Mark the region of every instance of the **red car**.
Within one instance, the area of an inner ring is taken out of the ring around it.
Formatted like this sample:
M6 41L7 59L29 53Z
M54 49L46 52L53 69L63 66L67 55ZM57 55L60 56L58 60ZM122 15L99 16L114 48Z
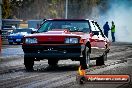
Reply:
M69 59L73 60L80 61L80 65L85 69L89 66L90 60L96 60L96 64L99 65L103 65L105 60L107 60L107 54L109 51L109 41L107 37L102 33L102 31L97 23L97 22L91 20L83 19L48 19L50 20L45 20L45 21L38 30L37 33L31 34L24 37L24 41L22 46L24 53L24 64L27 70L31 70L33 69L34 61L38 61L40 60L47 59L50 66L56 66L59 60Z

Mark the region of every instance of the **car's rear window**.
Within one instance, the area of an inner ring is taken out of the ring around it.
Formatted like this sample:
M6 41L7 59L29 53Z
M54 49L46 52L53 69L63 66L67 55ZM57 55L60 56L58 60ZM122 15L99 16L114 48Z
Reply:
M62 30L66 29L72 32L89 32L90 30L89 23L87 20L81 21L82 20L77 21L79 20L73 21L65 20L67 21L63 20L65 21L61 20L62 21L58 20L60 21L56 20L58 21L53 20L49 20L47 21L39 28L38 32L45 32L56 29L62 29Z

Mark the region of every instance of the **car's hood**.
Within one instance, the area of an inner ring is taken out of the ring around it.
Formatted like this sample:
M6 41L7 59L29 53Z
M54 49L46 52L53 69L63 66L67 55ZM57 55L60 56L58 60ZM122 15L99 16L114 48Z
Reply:
M71 32L67 30L53 30L55 31L50 31L42 33L30 34L25 36L25 37L32 38L37 38L38 42L38 43L42 43L45 44L43 43L47 44L45 43L51 44L56 43L56 44L60 43L64 43L65 39L68 37L69 38L70 37L74 38L78 38L82 40L82 41L86 41L84 40L89 41L93 41L91 42L96 41L105 41L105 38L100 35L92 35L91 37L91 33L76 32Z
M45 43L50 44L57 44L62 43L60 44L64 43L65 39L68 37L69 39L69 37L76 38L81 38L82 39L83 38L88 39L89 37L89 33L86 34L82 32L71 32L67 30L61 30L63 29L59 30L58 29L56 30L50 31L42 33L39 33L27 35L24 37L37 38L38 42L38 43L47 44Z
M50 31L41 33L30 34L25 36L26 37L37 37L50 36L58 36L71 37L77 37L86 38L87 37L88 38L89 37L89 33L77 32L71 32L67 30L64 30L60 29L62 30L57 29L57 30Z

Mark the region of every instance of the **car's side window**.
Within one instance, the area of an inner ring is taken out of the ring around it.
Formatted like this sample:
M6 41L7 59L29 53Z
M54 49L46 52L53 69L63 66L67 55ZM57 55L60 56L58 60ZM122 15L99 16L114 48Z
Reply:
M99 29L98 28L94 22L94 26L96 30L96 34L95 32L96 35L101 35L101 33Z
M91 22L89 22L91 27L91 31L96 31L96 30L93 23Z
M102 31L97 23L98 22L92 21L91 20L92 30L93 34L96 35L102 35L100 36L104 37L104 35Z
M102 37L105 37L102 31L97 22L95 22L95 27L100 31L100 35L102 35Z

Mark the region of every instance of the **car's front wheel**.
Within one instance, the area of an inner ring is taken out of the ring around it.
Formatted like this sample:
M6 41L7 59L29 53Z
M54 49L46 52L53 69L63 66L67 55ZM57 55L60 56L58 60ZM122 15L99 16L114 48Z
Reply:
M27 57L25 54L24 59L24 64L27 71L32 71L33 69L34 62L34 58L30 57Z
M82 66L82 69L87 69L89 67L90 61L90 55L89 48L87 46L83 52L83 57L80 61L80 65Z

